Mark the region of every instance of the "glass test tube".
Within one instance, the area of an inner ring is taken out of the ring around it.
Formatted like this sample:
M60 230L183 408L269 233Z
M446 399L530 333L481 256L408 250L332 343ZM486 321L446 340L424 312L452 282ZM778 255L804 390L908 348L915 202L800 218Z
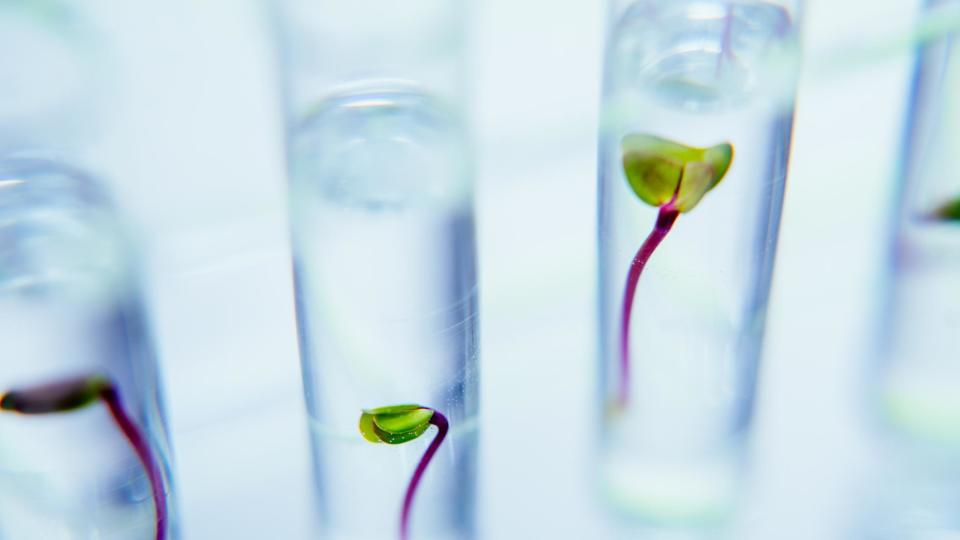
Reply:
M278 17L286 91L291 219L301 357L317 480L321 524L327 538L344 539L406 537L440 539L472 538L478 384L477 361L477 294L470 156L464 121L461 73L464 64L462 6L456 3L421 0L394 6L377 2L291 1L280 2ZM415 403L449 422L449 433L431 427L413 440L398 445L367 439L357 425L366 409ZM415 470L431 446L445 434L409 501Z
M629 517L650 524L696 524L725 522L735 509L741 478L740 463L750 422L791 137L796 54L796 6L777 2L712 0L612 2L607 44L599 155L599 253L601 412L600 470L602 493L612 507Z

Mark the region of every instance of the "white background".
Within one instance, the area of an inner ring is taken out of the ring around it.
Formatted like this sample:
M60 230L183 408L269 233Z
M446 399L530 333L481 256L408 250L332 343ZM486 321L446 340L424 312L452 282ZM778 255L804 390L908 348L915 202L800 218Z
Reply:
M311 479L296 346L285 207L280 109L265 20L254 1L177 1L149 15L158 32L130 56L150 68L134 82L144 97L127 105L151 136L125 141L132 159L126 177L112 179L141 233L148 259L150 291L174 441L183 530L188 540L227 538L315 539L311 526ZM483 534L490 539L604 538L614 529L593 497L590 469L595 397L594 304L596 132L605 8L599 0L475 0L471 9L473 36L473 99L479 173L477 178L482 322L482 396L481 521ZM798 104L794 148L770 310L752 454L754 474L749 502L736 539L849 539L868 463L876 454L865 429L860 390L879 282L880 260L909 69L907 54L818 77L818 66L868 44L870 39L908 22L915 6L911 0L822 0L808 2L804 32L809 54ZM558 415L569 429L531 431L528 427Z

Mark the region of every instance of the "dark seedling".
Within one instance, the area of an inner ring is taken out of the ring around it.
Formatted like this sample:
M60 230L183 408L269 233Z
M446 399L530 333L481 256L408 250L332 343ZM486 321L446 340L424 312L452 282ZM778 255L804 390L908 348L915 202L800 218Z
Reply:
M162 540L166 537L167 519L166 501L160 469L143 434L123 408L120 396L114 384L103 376L94 375L69 379L31 387L10 390L0 397L0 410L30 415L66 413L90 406L99 400L104 403L118 428L129 443L141 462L150 482L154 501L156 516L156 540Z

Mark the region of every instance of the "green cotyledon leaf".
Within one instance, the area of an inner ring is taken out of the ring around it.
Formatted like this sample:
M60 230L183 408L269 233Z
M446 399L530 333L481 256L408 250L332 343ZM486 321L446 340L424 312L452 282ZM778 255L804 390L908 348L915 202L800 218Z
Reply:
M375 422L374 425L374 430L382 442L393 445L402 444L413 440L421 436L426 431L429 426L429 423L425 423L414 427L412 430L401 433L393 433L381 430Z
M432 409L422 408L402 413L374 415L373 421L376 427L387 432L397 434L406 433L416 429L420 426L428 424L433 415Z
M658 207L667 203L672 199L683 171L683 162L671 158L644 151L623 152L623 166L628 182L635 193L641 200L652 206Z
M713 167L714 180L709 189L713 189L726 175L732 162L734 153L732 144L726 143L720 143L704 150L703 161L709 164Z
M960 195L958 197L942 205L934 212L933 217L938 220L945 221L956 221L960 222Z
M434 410L417 405L407 404L368 409L362 412L359 423L359 429L365 440L374 443L401 444L417 438L426 431L434 414Z
M382 442L380 438L375 431L373 421L373 415L363 411L359 423L359 430L366 441L373 443L378 443Z
M705 162L698 161L687 163L684 167L676 198L675 205L681 212L695 207L706 193L712 188L714 177L714 170L712 166Z
M622 148L624 173L631 188L640 199L653 206L659 207L672 202L680 212L687 212L695 207L707 192L714 188L728 172L733 156L733 148L729 143L723 143L707 148L693 147L651 135L631 134L622 139Z

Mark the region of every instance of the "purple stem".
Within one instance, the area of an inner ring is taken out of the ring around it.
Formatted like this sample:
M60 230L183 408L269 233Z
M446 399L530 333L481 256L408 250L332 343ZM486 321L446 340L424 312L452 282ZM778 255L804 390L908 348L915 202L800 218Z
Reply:
M115 422L122 432L136 453L146 472L151 485L156 515L156 540L162 540L166 537L167 519L167 509L162 477L160 470L141 431L125 412L119 394L111 384L101 394L101 398L106 405Z
M678 216L679 212L674 205L674 200L661 207L654 228L641 246L633 259L627 278L623 299L621 319L620 346L620 377L617 404L621 410L627 407L629 399L630 377L630 363L629 334L632 309L635 293L640 277L649 259L671 229Z
M430 422L438 428L437 434L424 454L416 468L408 486L403 503L400 522L400 540L408 540L408 532L409 516L414 496L419 483L427 467L446 436L449 428L449 423L445 416L440 412L435 410Z

